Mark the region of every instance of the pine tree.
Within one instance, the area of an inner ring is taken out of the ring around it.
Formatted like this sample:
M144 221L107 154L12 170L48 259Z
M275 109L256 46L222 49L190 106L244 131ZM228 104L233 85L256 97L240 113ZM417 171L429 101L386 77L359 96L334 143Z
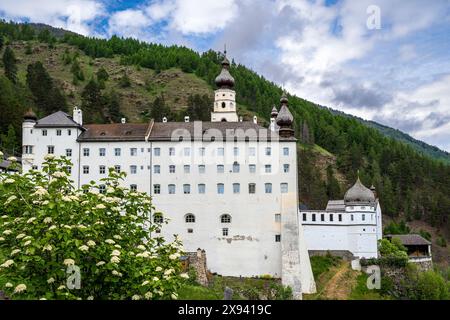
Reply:
M78 84L78 81L84 81L85 79L83 71L78 61L78 59L74 59L72 64L71 71L73 75L73 81L75 85Z
M110 122L116 122L116 123L120 122L121 118L123 117L121 112L120 111L120 100L119 96L116 91L112 90L111 91L106 98L107 102L107 106L109 114Z
M337 180L334 175L334 171L331 165L330 164L327 168L327 194L329 199L334 200L332 199L337 199L341 196L341 192L339 183Z
M102 94L101 89L98 83L92 78L87 84L84 89L81 95L82 99L82 106L83 110L86 110L86 121L93 122L104 122L105 118L103 113L106 102L104 97Z
M168 112L168 108L166 107L165 100L163 95L157 97L151 105L150 110L150 117L156 121L161 122L163 117L167 117L169 116Z
M131 81L126 72L125 71L119 81L119 83L120 87L125 88L130 87L131 85Z
M17 79L17 60L14 53L12 49L8 46L5 50L5 51L3 55L3 63L6 77L12 81L14 83L16 83Z
M6 135L3 134L0 136L1 140L1 147L4 151L10 155L14 155L18 153L19 153L18 141L15 130L12 124L8 125L8 130Z
M0 52L3 48L4 44L4 38L1 34L0 36Z

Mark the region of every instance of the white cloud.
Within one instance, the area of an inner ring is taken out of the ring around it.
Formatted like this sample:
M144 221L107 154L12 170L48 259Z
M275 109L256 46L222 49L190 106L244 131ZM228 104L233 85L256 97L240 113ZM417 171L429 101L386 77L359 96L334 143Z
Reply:
M204 34L214 33L223 29L234 19L238 11L238 7L234 0L216 0L212 1L196 0L165 0L151 4L146 10L147 14L156 20L168 19L170 28L180 32L184 35L193 34L199 35Z
M92 35L94 31L90 24L98 17L104 15L104 6L99 0L60 0L56 1L50 0L29 1L25 0L2 0L0 3L0 13L4 18L18 20L28 19L30 22L43 23L62 28L85 35Z
M115 13L110 17L109 22L109 34L114 34L122 36L144 39L148 36L145 33L145 28L152 24L152 20L140 10L128 9L129 10L120 11Z

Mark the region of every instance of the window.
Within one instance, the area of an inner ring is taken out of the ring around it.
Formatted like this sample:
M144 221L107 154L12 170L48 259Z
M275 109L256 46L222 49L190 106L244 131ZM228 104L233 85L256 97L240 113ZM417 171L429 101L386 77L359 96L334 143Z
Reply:
M114 149L115 155L116 156L121 156L121 149L120 148L116 148Z
M162 224L164 221L162 214L158 213L155 213L153 221L154 221L154 223L158 224Z
M255 194L256 192L256 184L254 183L249 183L249 194Z
M170 184L169 186L168 184L168 193L171 194L175 194L175 190L176 188L174 184Z
M188 223L195 223L195 216L192 214L187 214L185 217L185 222Z
M239 148L238 147L234 147L233 150L233 152L234 156L238 156L239 154Z
M354 221L354 216L355 215L351 214L351 221Z
M249 167L249 172L251 173L255 173L256 171L256 165L252 164L250 164Z
M220 183L218 184L217 185L217 193L220 194L224 194L224 184Z
M239 163L235 162L233 164L232 171L233 169L233 173L239 173L240 169L240 167Z
M185 174L189 174L190 172L190 165L184 165L184 172Z
M67 166L66 168L69 175L72 173L72 167L71 166Z
M201 194L205 194L206 190L206 188L205 184L198 184L198 193Z
M256 148L254 147L250 147L249 150L249 156L256 156Z
M316 220L316 214L312 214L312 221L315 222Z
M184 194L190 194L191 192L191 188L190 184L184 184L183 186L183 190Z
M89 157L90 153L90 149L88 148L83 148L83 156L85 157Z
M147 148L147 152L150 153L151 153L151 148Z
M160 156L160 152L161 152L160 148L154 148L154 156L158 156L159 157Z
M235 194L239 194L240 192L240 184L238 183L234 183L233 186L233 193Z
M175 165L170 165L169 168L169 173L175 173Z
M205 148L203 147L201 148L199 148L199 155L201 156L205 156Z
M44 129L42 131L42 136L47 136L47 131L48 130Z
M188 233L192 234L193 233L193 229L192 228L188 228L187 231Z
M289 149L290 148L286 147L284 148L283 149L283 155L285 156L289 156Z
M54 154L55 148L54 146L48 146L48 154Z
M281 193L288 193L288 183L281 183L280 185L281 189Z
M157 228L155 231L155 233L160 234L161 233L161 229Z
M228 236L229 234L229 229L227 228L223 228L222 231L222 236Z
M32 170L38 170L38 166L37 165L33 165L32 168Z
M339 222L342 222L342 214L339 214L338 217Z
M100 185L99 188L99 193L101 194L105 194L106 192L106 186L104 185Z
M363 206L362 205L361 210L365 210L366 208L367 207Z
M281 235L275 235L275 242L281 242Z
M277 223L281 222L281 214L275 214L275 222L279 222Z
M161 193L161 189L160 184L154 184L154 194L159 194Z
M99 166L99 173L102 174L106 174L106 167L104 165L100 165L102 166Z
M57 131L57 136L61 136L62 134L62 132L59 128Z
M68 157L72 157L72 149L66 149L66 156Z
M26 154L32 154L33 152L33 146L24 146L23 149L23 153Z
M221 216L221 223L231 223L231 216L227 214L225 214Z
M169 156L175 156L175 148L174 147L170 147L169 150Z
M130 148L130 155L133 156L137 156L137 148Z
M135 184L131 184L130 186L130 190L133 191L137 191L137 185Z
M270 183L265 183L265 193L267 194L272 193L272 184Z
M116 173L120 173L121 171L121 166L119 165L115 165L115 167L114 168Z
M205 165L199 165L198 168L200 174L204 174L205 172Z
M321 221L324 222L325 220L325 214L321 214Z
M305 213L303 213L303 221L307 221L307 214Z
M365 221L365 214L362 214L362 221Z
M265 165L265 173L271 173L271 165Z
M155 165L154 168L154 174L160 174L161 169L160 171L160 165Z
M217 173L224 173L224 165L217 165Z
M189 148L184 148L184 156L190 156L191 152L191 149Z
M89 174L89 166L83 166L83 174Z
M329 221L332 222L333 222L334 217L333 214L330 214L329 217Z
M106 149L104 148L100 148L99 151L99 156L102 157L106 156Z
M269 147L265 148L265 154L266 156L270 156L271 154L271 149L272 148Z
M135 165L131 165L130 168L130 174L137 174L137 166Z
M224 156L224 148L218 148L217 151L217 155L220 156Z
M146 148L141 148L141 153L144 153L145 149Z
M71 132L73 132L69 129L67 130L68 136L71 136Z
M289 173L290 166L288 165L290 164L285 164L284 163L283 168L284 173Z

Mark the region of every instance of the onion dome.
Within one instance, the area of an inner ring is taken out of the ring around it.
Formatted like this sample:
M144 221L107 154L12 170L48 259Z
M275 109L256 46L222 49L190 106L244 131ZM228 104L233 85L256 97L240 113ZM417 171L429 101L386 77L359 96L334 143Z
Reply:
M280 100L281 104L281 108L277 116L276 120L277 124L281 127L289 127L292 125L293 121L293 116L289 110L288 107L288 99L284 93L282 97Z
M363 185L358 177L357 181L356 182L346 193L344 199L345 203L374 203L375 201L375 197L373 192L368 188Z
M271 118L277 118L278 114L278 111L275 105L274 105L272 110L271 113Z
M37 119L37 116L33 111L31 108L24 114L23 119L26 121L35 121L36 123Z
M215 82L218 88L228 88L230 89L233 88L235 84L235 80L231 75L229 71L230 65L230 63L225 54L224 59L222 63L222 70L220 74L216 77Z

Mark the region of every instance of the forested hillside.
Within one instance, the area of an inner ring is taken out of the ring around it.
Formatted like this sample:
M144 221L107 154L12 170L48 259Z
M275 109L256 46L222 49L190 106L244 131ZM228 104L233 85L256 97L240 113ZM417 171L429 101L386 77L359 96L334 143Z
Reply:
M31 106L40 116L59 109L70 110L74 104L81 105L89 122L116 122L124 115L133 121L147 121L150 117L158 119L167 114L171 120L177 120L188 114L194 119L208 120L214 80L220 70L221 54L211 51L199 54L188 48L144 43L136 40L113 37L109 40L88 38L71 33L61 34L56 38L49 30L42 28L38 32L29 26L2 22L0 26L0 50L2 61L0 80L0 126L2 149L10 153L19 147L20 129L22 114ZM403 216L407 219L421 219L450 232L450 166L418 152L409 145L386 136L377 129L371 127L354 118L337 114L298 97L289 95L290 109L294 116L296 135L299 140L300 201L311 208L323 208L328 198L339 198L356 177L357 170L366 185L374 184L380 197L384 212L392 217ZM235 78L239 113L249 118L255 113L262 120L267 121L273 105L278 105L282 91L280 87L270 82L244 66L233 62L231 72Z

